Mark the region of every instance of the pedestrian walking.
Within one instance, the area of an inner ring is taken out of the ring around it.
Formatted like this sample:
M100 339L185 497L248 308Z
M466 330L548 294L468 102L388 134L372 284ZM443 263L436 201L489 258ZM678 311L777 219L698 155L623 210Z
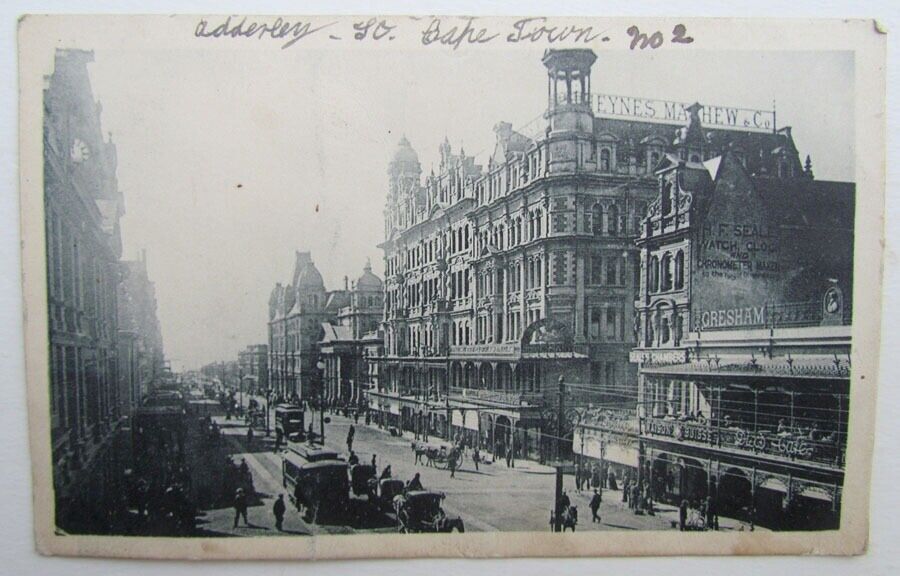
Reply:
M683 499L679 507L679 525L680 531L685 531L686 524L687 520L688 508L688 501L685 499Z
M234 504L235 514L233 527L237 528L240 518L242 517L246 526L249 526L247 515L247 499L245 494L243 488L237 488L234 499Z
M589 505L592 513L592 523L600 523L601 519L598 513L602 498L600 494L595 487L592 498Z
M472 457L474 465L477 472L479 469L479 464L481 457L477 446L476 445L473 449Z
M717 513L715 507L714 499L709 495L706 500L706 524L708 529L713 530L718 530L718 518Z
M253 429L251 425L248 429L246 436L247 440L247 446L248 450L252 446L254 435Z
M284 516L286 509L284 499L284 495L280 494L275 502L273 506L273 514L275 518L275 526L278 531L282 531L283 525Z
M355 435L355 427L351 424L349 428L346 441L348 452L352 452L352 447Z
M375 454L373 454L371 460L371 466L375 469L377 470L377 463L376 465L377 459L377 455Z

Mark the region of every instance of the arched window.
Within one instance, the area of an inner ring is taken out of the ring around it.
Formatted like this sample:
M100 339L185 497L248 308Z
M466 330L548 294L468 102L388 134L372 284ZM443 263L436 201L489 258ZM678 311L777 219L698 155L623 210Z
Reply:
M600 152L600 172L610 172L611 168L611 152L609 148L602 148Z
M618 235L619 231L619 211L617 206L613 204L609 207L607 215L608 220L607 227L609 235Z
M657 292L659 289L659 260L657 256L652 256L650 263L650 292Z
M592 216L592 220L593 234L596 236L602 235L603 223L603 209L601 203L596 203L592 208L591 212Z
M675 260L675 270L674 274L675 278L675 288L681 290L684 286L684 255L683 251L679 250L676 255Z
M660 267L661 285L662 291L667 291L672 289L671 259L672 261L671 254L667 253L663 256Z
M693 163L700 163L701 161L699 154L694 153L690 155L689 161Z

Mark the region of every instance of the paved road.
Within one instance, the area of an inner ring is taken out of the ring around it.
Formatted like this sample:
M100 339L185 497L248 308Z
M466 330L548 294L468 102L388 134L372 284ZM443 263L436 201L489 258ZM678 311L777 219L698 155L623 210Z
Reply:
M369 462L376 453L379 473L385 465L391 465L394 477L409 480L418 471L425 488L445 492L444 510L449 515L462 517L467 531L549 531L549 514L553 505L554 469L529 461L517 461L515 468L507 468L504 461L481 465L476 472L469 453L454 477L446 470L415 464L410 437L397 437L360 421L355 427L354 450L362 462ZM234 420L228 422L218 419L223 428L224 440L231 449L234 460L246 459L254 478L256 490L262 497L249 511L250 527L233 528L233 509L227 508L206 511L203 528L211 533L247 536L276 534L271 509L275 497L283 492L281 476L281 455L273 452L274 437L266 439L258 432L251 447L246 444L246 426ZM578 530L672 530L671 522L677 520L677 509L665 506L654 516L636 516L621 501L621 491L603 490L602 523L591 523L588 492L576 494L572 476L565 476L565 488L580 512ZM385 522L378 526L350 526L318 525L305 523L289 503L284 527L286 535L333 533L350 533L360 530L392 533L396 529ZM331 423L326 424L326 446L346 454L346 439L351 420L331 414ZM722 528L736 529L737 523L722 518ZM439 445L441 440L435 437L430 443Z

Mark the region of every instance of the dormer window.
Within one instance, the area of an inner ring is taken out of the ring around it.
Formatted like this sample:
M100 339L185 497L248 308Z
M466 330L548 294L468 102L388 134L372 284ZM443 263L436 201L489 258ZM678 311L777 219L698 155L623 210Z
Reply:
M600 166L599 168L601 172L611 172L611 152L609 148L602 148L600 152Z
M664 216L668 214L672 211L672 183L668 180L664 180L662 183L661 196L660 200L661 212Z

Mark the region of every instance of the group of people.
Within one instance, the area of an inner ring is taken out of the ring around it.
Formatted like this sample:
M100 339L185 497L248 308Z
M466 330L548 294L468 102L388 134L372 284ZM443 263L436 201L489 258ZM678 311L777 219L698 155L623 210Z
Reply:
M236 465L230 456L226 456L224 461L223 490L224 494L236 494L239 489L244 496L255 493L253 478L248 465L245 459L241 458L240 463Z
M685 499L682 500L679 506L679 527L680 531L693 530L719 530L719 519L716 508L714 499L708 496L700 502L699 507L696 503L692 503Z
M655 511L652 491L648 479L641 482L634 478L626 477L623 487L622 494L622 501L628 504L629 509L635 514L639 515L643 514L654 515Z
M611 469L602 468L595 463L589 466L584 462L576 468L575 481L576 491L580 493L584 490L608 488L614 490L618 490L618 484L615 475Z

